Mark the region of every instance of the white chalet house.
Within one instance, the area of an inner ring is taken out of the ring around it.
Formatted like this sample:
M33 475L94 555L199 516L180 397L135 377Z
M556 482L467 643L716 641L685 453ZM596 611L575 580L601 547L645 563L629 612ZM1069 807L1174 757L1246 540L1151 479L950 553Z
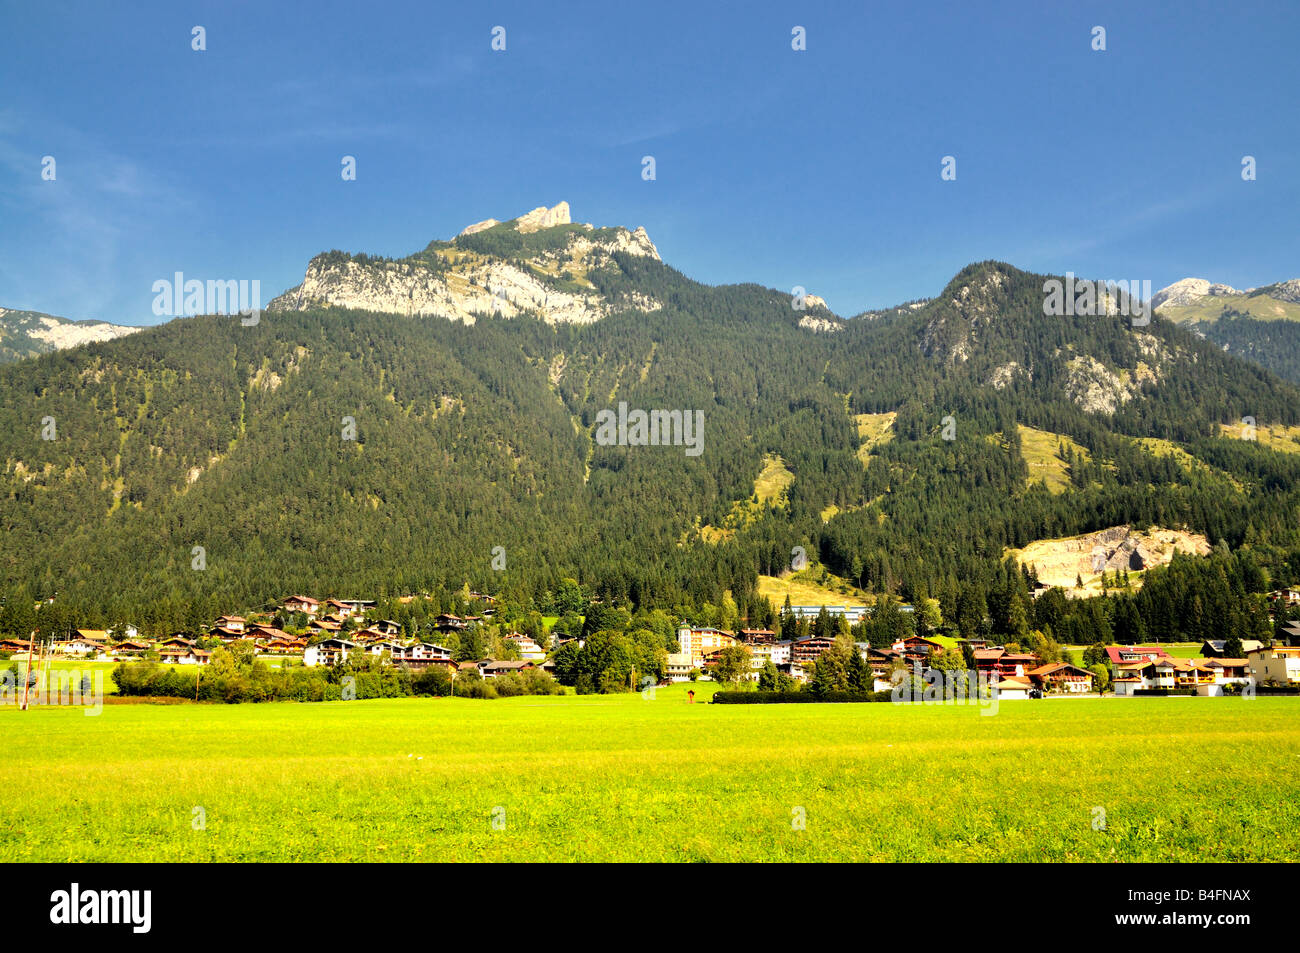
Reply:
M346 659L348 655L357 646L353 642L339 638L329 638L314 645L310 645L305 648L303 654L303 663L305 667L312 667L320 665L331 665Z

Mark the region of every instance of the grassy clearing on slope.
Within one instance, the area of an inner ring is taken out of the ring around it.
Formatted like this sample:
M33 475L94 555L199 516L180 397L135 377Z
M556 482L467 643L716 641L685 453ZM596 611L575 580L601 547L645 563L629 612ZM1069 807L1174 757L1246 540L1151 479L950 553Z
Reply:
M1254 439L1261 445L1277 451L1291 453L1300 453L1300 425L1273 425L1259 424L1254 429ZM1238 439L1249 439L1250 428L1240 423L1234 424L1220 424L1220 431L1222 436Z
M719 528L708 524L699 527L700 538L705 542L714 543L731 539L737 530L749 525L759 517L764 507L769 505L779 507L787 504L786 492L795 480L795 475L787 467L779 455L769 454L764 457L762 469L755 479L753 494L749 499L735 501Z
M864 467L869 465L872 450L892 440L894 435L894 426L897 416L896 411L876 414L860 414L854 415L858 436L861 442L857 454Z
M793 484L795 476L786 466L780 455L766 455L763 468L754 483L754 493L760 503L765 504L770 502L780 505L786 491Z
M758 577L758 595L768 598L779 610L788 595L793 605L819 605L864 606L869 604L866 595L841 578L817 569L810 569L802 572L780 577L762 575Z
M1091 459L1089 451L1068 436L1024 426L1017 425L1021 446L1021 453L1028 467L1029 473L1026 482L1027 486L1040 481L1046 484L1049 491L1054 494L1062 493L1071 485L1069 468L1060 451L1061 446L1068 448L1085 460Z
M1207 296L1190 305L1159 309L1160 314L1177 323L1200 322L1214 322L1220 318L1225 308L1231 309L1255 319L1264 321L1279 320L1300 321L1300 305L1275 299L1266 295L1216 297Z
M684 684L643 699L639 694L475 701L409 699L312 704L120 706L89 719L75 709L0 710L0 791L0 861L374 861L518 860L738 861L1281 861L1293 858L1300 778L1300 720L1295 699L1098 699L1003 702L990 718L978 708L886 704L737 706L686 704ZM1106 810L1106 830L1092 829L1097 806ZM194 830L195 807L203 810L205 829ZM806 830L791 824L802 812Z

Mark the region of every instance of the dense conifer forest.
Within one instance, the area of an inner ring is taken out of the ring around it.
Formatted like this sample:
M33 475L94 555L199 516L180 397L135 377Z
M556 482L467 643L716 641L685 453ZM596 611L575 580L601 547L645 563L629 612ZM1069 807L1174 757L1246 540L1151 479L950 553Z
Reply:
M832 334L803 327L788 295L755 285L704 287L654 259L622 255L589 278L607 297L635 291L664 305L579 326L486 317L473 324L332 309L266 313L255 327L229 316L187 317L123 339L43 356L0 368L1 580L5 603L0 629L19 633L39 600L51 625L132 622L151 634L203 626L220 613L269 607L288 594L385 597L436 592L445 603L466 584L539 611L557 611L556 593L574 579L604 603L698 618L717 611L728 591L746 615L773 617L755 598L757 577L787 571L794 547L867 592L941 603L946 624L1013 637L1032 624L1091 626L1081 641L1096 641L1100 630L1199 637L1217 619L1258 626L1256 592L1300 580L1300 458L1221 432L1244 417L1287 426L1300 422L1300 390L1166 321L1133 328L1127 318L1044 316L1042 278L993 261L969 266L927 305L849 321ZM1031 579L1003 563L1005 548L1122 524L1184 528L1207 536L1217 553L1152 574L1148 587L1044 620L1024 616ZM597 413L625 401L631 408L703 411L705 452L693 458L677 447L598 446L592 436ZM1017 425L1068 437L1063 493L1030 480ZM517 257L547 247L548 236L487 231L466 238L480 253ZM779 499L759 503L754 480L773 455L795 476ZM854 415L896 413L891 438L864 454ZM750 516L722 538L705 534L748 500ZM1181 452L1160 454L1137 438L1157 438Z

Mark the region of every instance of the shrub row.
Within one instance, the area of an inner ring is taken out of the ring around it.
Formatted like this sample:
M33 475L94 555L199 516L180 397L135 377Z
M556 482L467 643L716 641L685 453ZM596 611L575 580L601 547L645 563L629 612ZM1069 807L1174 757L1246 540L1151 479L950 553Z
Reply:
M210 665L200 670L148 662L118 663L111 676L121 696L196 698L202 701L230 703L276 701L310 702L419 696L445 696L453 694L451 677L442 667L431 667L416 673L405 667L381 666L367 661L364 668L352 668L348 663L330 668L293 666L274 670L258 660L248 665ZM548 673L533 668L521 674L507 673L488 681L475 676L457 676L454 694L458 697L483 698L557 694L563 690Z
M1148 689L1135 689L1132 694L1135 696L1195 696L1197 693L1195 688L1176 688L1172 689L1164 688L1152 688Z

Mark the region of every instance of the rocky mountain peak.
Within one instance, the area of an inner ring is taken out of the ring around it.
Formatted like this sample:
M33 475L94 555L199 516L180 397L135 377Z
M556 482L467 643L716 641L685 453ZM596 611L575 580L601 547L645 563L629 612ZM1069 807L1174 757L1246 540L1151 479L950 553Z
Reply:
M570 206L565 200L552 207L539 206L513 220L517 231L525 234L560 225L571 224ZM458 235L472 235L501 224L497 219L491 218L466 226Z
M549 209L543 206L534 209L520 217L516 221L516 229L522 233L529 233L556 226L571 224L570 208L567 202L561 201L555 206Z
M497 314L508 318L531 312L549 323L589 323L619 310L657 310L661 304L647 296L630 293L606 297L594 279L619 253L662 260L644 228L598 228L586 224L565 230L563 234L532 237L537 232L573 225L567 201L551 207L540 206L504 224L492 218L465 227L452 242L433 241L424 252L396 260L332 253L316 257L309 265L303 282L273 300L267 310L299 310L311 307L342 307L419 316L435 316L472 323L480 317Z

